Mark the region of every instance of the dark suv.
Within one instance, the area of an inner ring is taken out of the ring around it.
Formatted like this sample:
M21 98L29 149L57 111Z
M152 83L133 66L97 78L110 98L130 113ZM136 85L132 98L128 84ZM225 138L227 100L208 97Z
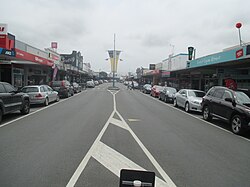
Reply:
M4 82L0 82L0 123L1 123L3 115L20 110L22 114L28 114L30 110L30 100L28 95L24 93L19 93L16 91L15 90L13 86L8 83Z
M208 121L212 120L213 117L216 117L227 122L231 124L231 126L233 133L238 134L242 134L245 130L250 128L250 98L244 93L240 91L234 91L225 87L216 86L211 88L203 98L202 104L203 118L204 119Z
M73 87L70 83L70 82L66 80L63 80L59 81L52 81L50 85L55 91L57 91L59 96L62 97L69 97L74 95L74 92Z

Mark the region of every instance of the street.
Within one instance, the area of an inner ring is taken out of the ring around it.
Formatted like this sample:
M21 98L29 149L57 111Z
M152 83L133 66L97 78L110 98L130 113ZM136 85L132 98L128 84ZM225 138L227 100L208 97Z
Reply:
M128 90L124 85L117 83L120 91L108 91L107 89L111 84L107 83L80 93L67 99L63 99L57 103L53 103L46 107L33 107L30 115L24 116L15 114L5 117L0 129L0 150L1 154L0 165L0 186L107 186L119 186L119 173L121 168L128 168L153 171L156 173L156 186L249 186L250 182L250 144L249 137L243 137L235 135L230 132L221 125L214 125L203 120L196 114L189 114L168 104L159 101L137 90Z

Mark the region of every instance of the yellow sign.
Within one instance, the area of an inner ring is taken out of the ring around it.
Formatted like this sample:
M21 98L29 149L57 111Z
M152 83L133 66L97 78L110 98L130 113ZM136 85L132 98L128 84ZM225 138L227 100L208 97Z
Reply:
M119 56L121 51L108 50L110 51L108 51L109 54L111 66L111 71L113 72L117 72L118 63L119 59Z

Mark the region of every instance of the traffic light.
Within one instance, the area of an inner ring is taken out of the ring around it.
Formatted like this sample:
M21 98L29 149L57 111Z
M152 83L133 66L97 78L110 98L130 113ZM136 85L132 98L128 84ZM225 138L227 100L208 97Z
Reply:
M194 47L188 47L188 60L192 60L193 55Z

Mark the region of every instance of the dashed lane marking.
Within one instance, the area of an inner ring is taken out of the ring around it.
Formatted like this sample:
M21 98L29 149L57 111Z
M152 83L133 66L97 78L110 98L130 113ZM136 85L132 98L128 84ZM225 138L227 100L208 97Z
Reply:
M129 122L135 122L142 121L140 119L128 119Z

